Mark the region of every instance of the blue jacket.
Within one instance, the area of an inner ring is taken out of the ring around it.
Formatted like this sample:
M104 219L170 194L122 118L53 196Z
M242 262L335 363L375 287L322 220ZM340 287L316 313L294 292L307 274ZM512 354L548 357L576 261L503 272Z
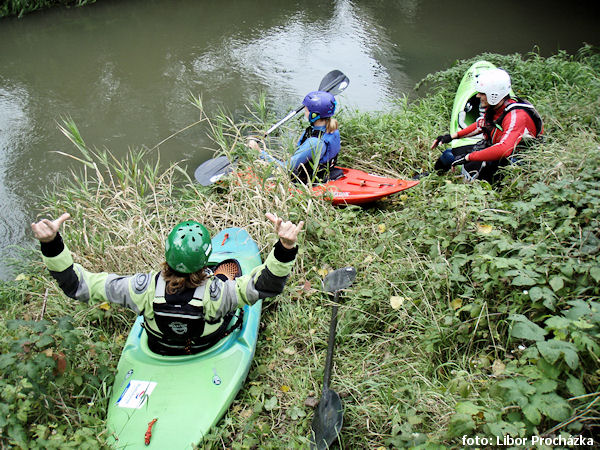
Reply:
M293 171L302 164L318 160L320 165L324 165L335 158L340 151L341 145L339 130L334 131L333 133L326 133L326 126L314 126L312 136L304 137L310 128L304 132L298 141L296 150L288 162L283 162L274 158L262 150L259 157L275 163L288 170ZM320 133L321 137L317 137Z

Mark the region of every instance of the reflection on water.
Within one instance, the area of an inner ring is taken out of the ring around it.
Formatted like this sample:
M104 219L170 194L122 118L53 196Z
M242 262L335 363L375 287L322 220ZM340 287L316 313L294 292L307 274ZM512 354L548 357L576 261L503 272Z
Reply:
M23 199L14 194L14 186L22 181L22 168L16 166L10 158L12 148L22 146L27 143L27 131L31 127L26 111L26 107L29 96L26 90L21 87L11 86L0 87L0 230L1 256L5 261L0 266L0 276L3 274L1 268L7 264L6 257L16 257L15 248L5 248L11 244L22 243L25 237L24 231L27 224L25 214L26 209Z
M322 76L333 69L341 69L352 81L340 100L342 107L364 110L393 109L393 99L410 92L415 83L426 74L483 51L526 52L538 45L544 55L553 53L560 47L574 52L585 41L598 44L595 21L599 7L591 3L571 4L566 12L562 2L548 1L542 10L532 2L508 0L502 6L465 0L459 9L451 2L409 0L337 1L324 3L316 0L299 2L257 0L249 3L230 0L104 0L83 8L55 9L17 19L0 20L0 278L9 276L5 265L7 245L31 242L25 230L35 215L36 197L57 174L67 174L71 161L51 151L75 151L57 129L56 122L66 115L74 119L88 145L107 148L120 157L131 147L152 146L196 120L198 112L188 101L189 94L201 95L209 116L223 108L238 117L247 113L245 109L263 91L275 113L283 113L296 106L305 93L316 88ZM189 160L190 170L211 155L207 130L198 126L174 137L160 147L162 161ZM503 37L488 30L495 23L502 23ZM525 28L515 18L527 18Z

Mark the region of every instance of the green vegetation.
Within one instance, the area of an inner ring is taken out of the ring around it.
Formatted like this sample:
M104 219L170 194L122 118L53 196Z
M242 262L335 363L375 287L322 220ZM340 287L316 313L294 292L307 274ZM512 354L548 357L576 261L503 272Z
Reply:
M4 0L0 6L0 18L10 16L16 16L21 17L25 14L42 9L54 6L81 6L95 2L97 0Z
M358 271L357 280L342 298L332 388L342 395L345 409L342 437L346 448L463 447L462 436L597 435L600 367L600 241L598 212L600 208L600 118L600 54L586 47L577 56L481 55L511 73L517 93L533 101L545 119L546 139L523 154L521 165L508 168L503 183L496 190L484 183L467 184L454 175L425 177L419 185L372 208L337 208L294 191L284 176L275 188L230 181L207 189L196 186L177 164L164 170L151 155L133 151L126 161L118 161L105 152L91 152L72 123L64 128L79 150L84 169L78 177L63 180L43 201L51 217L68 210L75 219L66 223L65 237L77 259L88 268L125 273L146 270L160 263L164 239L173 224L188 216L202 221L213 231L229 226L244 226L265 250L274 240L263 214L268 210L307 223L297 265L284 294L265 304L255 362L242 392L205 445L210 448L306 447L313 413L306 400L320 395L331 303L318 289L324 271L352 264ZM65 297L39 262L32 262L17 281L1 284L0 372L0 444L27 447L97 447L104 438L103 422L112 376L134 313L101 305L81 305ZM473 58L423 80L431 92L415 102L400 99L396 111L378 116L344 112L340 117L344 146L340 164L407 178L416 170L431 168L438 152L428 150L433 137L447 128L454 91ZM248 127L219 117L212 122L217 150L248 156L241 137Z

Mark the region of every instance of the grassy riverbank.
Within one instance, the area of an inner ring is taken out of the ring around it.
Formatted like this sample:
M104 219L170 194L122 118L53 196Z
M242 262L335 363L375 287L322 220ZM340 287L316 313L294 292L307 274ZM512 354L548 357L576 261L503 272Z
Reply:
M313 413L306 400L320 395L331 302L317 290L324 271L352 264L359 272L355 283L341 302L332 388L341 393L345 405L343 437L345 448L462 447L463 437L509 434L514 437L567 434L597 435L600 364L600 243L598 213L600 208L599 53L586 50L575 58L562 54L552 57L482 55L512 73L515 91L533 101L546 121L546 140L523 155L523 165L511 167L498 190L483 183L467 184L452 175L427 177L418 186L373 208L336 208L305 195L291 195L284 177L280 189L233 185L205 189L193 184L180 164L160 169L154 155L133 152L127 161L115 162L110 157L91 153L70 126L84 168L80 177L61 180L43 201L51 217L68 210L73 217L63 233L78 261L90 269L129 273L157 267L169 227L189 216L203 221L213 232L228 226L244 226L266 251L274 241L263 212L272 211L295 220L307 220L297 264L284 294L265 304L255 361L241 393L206 444L209 448L306 447ZM104 438L103 423L113 373L134 313L120 309L83 305L65 298L40 263L33 262L15 282L0 284L0 407L0 444L51 448L95 448ZM432 166L437 154L429 150L431 139L447 128L454 92L471 59L424 80L430 93L413 103L400 100L395 111L386 115L340 114L344 149L339 164L402 177ZM237 125L215 119L215 148L245 154Z
M81 6L95 2L97 0L4 0L0 6L0 18L4 17L13 16L21 17L26 14L39 10L55 6Z

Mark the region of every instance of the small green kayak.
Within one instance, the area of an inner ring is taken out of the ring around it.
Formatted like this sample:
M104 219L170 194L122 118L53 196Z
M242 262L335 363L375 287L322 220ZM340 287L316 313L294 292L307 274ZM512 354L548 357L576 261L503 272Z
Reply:
M475 88L475 79L480 73L496 67L492 63L485 61L476 61L465 73L460 83L455 96L450 123L450 133L452 134L462 129L475 122L484 112L479 106L479 100L476 96L477 92ZM481 135L478 136L453 140L451 143L452 148L473 144L481 139Z
M142 328L143 316L138 317L128 337L120 359L108 409L107 426L112 444L116 448L139 449L190 449L199 444L203 438L224 414L238 393L248 373L255 351L262 303L260 299L255 305L244 307L243 325L208 350L194 355L174 356L164 356L153 353L148 347L146 331ZM209 261L211 265L233 258L239 261L244 275L261 263L258 246L244 229L230 227L216 235L212 240L213 251ZM151 433L149 444L145 444L149 428Z
M477 92L475 88L475 79L480 73L496 67L491 63L483 60L474 63L465 73L459 85L454 101L450 124L450 133L452 134L464 128L473 123L484 114L484 110L480 109L479 100L476 96ZM472 137L452 140L451 145L452 148L473 144L482 139L482 135L478 135Z

